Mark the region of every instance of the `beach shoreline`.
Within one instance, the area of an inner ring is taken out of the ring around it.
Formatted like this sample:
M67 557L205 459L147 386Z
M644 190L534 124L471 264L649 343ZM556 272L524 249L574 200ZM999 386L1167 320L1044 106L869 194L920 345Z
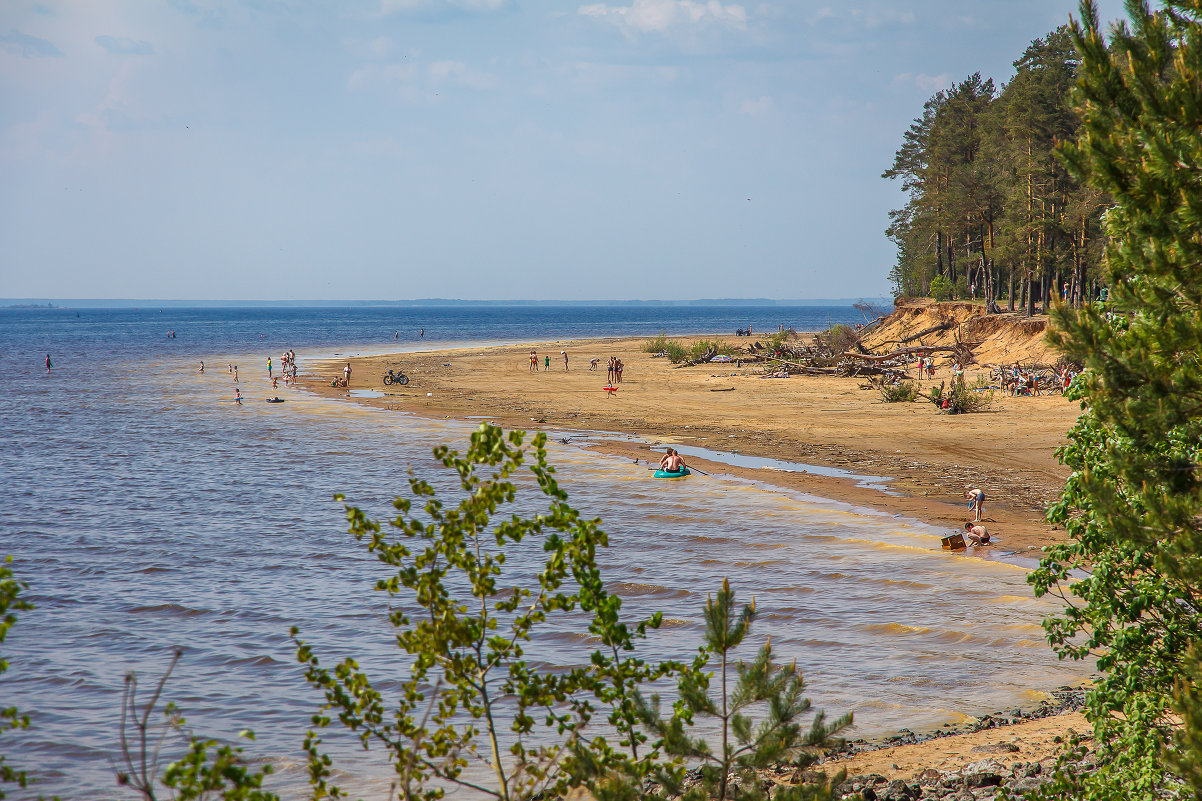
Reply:
M685 447L688 463L706 472L736 477L920 521L950 534L972 519L963 490L981 485L987 494L984 520L997 545L976 550L982 557L997 551L1036 556L1040 548L1064 539L1063 531L1044 522L1044 509L1057 495L1068 473L1053 456L1080 410L1062 397L998 397L990 412L949 417L927 403L885 403L857 379L828 376L794 376L786 380L757 378L761 365L734 362L679 368L642 351L645 338L603 338L454 348L350 358L350 390L329 384L344 371L348 358L308 362L300 385L320 395L434 419L487 420L507 428L543 430L603 454L656 463L667 446ZM605 361L610 354L622 359L626 367L619 390L607 394ZM403 370L411 380L406 386L382 384L387 369ZM865 482L863 475L888 477L887 483ZM945 367L925 387L949 378ZM530 371L530 350L536 351L538 372ZM592 357L602 359L596 371L588 369ZM743 344L745 338L713 337Z
M349 361L343 358L307 362L301 386L320 395L425 418L493 422L508 428L541 430L566 443L651 468L668 445L713 452L709 457L686 454L689 464L707 473L729 476L919 522L950 533L972 518L962 493L966 486L982 486L988 494L984 521L997 536L996 545L959 553L958 558L1037 558L1044 546L1064 540L1064 532L1044 522L1043 507L1056 497L1067 473L1053 456L1079 412L1077 404L1059 397L998 398L991 412L948 417L927 403L885 404L875 391L861 389L857 379L817 376L772 380L755 378L759 364L710 364L679 368L641 351L645 338L602 338L454 348L350 358L350 389L330 386ZM1044 714L978 718L961 727L862 740L850 752L831 756L823 767L866 780L917 782L920 773L947 782L997 748L1007 752L997 758L1017 771L1040 762L1046 772L1065 741L1090 728L1076 705ZM605 360L612 353L627 363L623 381L612 397L600 388L606 383ZM405 386L384 386L380 377L388 369L403 370L411 381ZM999 446L976 453L963 442L993 441ZM530 350L537 351L539 372L530 372ZM946 366L925 387L949 378ZM598 371L588 370L593 355L602 359ZM568 370L564 370L561 351L569 353ZM759 460L774 461L772 466L748 464Z

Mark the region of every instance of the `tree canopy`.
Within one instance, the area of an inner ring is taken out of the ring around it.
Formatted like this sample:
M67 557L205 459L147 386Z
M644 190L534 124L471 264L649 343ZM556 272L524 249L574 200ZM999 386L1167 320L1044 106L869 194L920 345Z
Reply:
M1092 297L1098 280L1101 238L1100 219L1107 195L1074 179L1057 157L1056 146L1074 138L1081 124L1069 100L1080 64L1068 27L1064 26L1031 43L1015 63L1015 76L1001 89L977 73L931 97L905 135L885 178L901 179L908 203L891 213L887 233L897 246L897 260L891 274L897 295L927 295L934 279L957 297L979 297L987 301L1006 299L1012 311L1017 304L1034 314L1037 302L1046 309L1049 297L1080 303Z

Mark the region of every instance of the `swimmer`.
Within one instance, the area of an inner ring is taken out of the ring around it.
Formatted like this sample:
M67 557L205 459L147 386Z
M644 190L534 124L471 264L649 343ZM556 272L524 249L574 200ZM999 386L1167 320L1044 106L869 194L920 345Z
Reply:
M965 537L971 541L973 545L986 545L990 543L991 537L984 525L980 523L966 522L964 525Z
M204 372L204 362L202 361L201 360L200 365L199 372L203 374Z
M235 403L240 406L242 405L242 397L239 389L237 387L235 391L236 392Z

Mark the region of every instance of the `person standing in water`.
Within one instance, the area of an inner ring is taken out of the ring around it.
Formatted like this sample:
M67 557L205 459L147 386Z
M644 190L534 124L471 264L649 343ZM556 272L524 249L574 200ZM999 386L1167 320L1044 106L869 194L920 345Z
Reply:
M236 395L235 398L235 404L241 406L242 404L242 397L240 391L237 387L235 390Z
M200 365L199 372L203 374L204 372L204 362L202 361L201 360Z
M237 383L239 382L238 369L237 365L233 365L233 370L234 382Z
M273 367L270 355L267 359L267 367L269 378L272 378Z
M46 371L48 375L51 373L52 367L52 363L51 359L50 354L47 354L45 361Z

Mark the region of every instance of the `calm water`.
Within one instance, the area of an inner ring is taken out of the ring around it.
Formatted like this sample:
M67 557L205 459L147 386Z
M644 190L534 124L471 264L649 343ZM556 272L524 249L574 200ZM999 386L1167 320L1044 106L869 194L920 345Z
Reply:
M420 327L430 342L529 340L624 334L730 331L737 327L813 329L859 316L852 309L539 309L194 310L0 311L0 367L10 386L0 397L4 436L0 467L7 498L0 510L0 553L11 553L37 610L24 614L3 648L13 666L0 682L0 701L33 714L33 728L0 739L0 750L42 780L31 792L75 798L120 798L112 778L123 675L133 669L149 684L177 645L186 654L167 690L198 733L221 737L249 726L260 738L250 751L277 766L276 790L302 798L305 779L298 757L301 735L321 699L304 684L286 632L295 623L328 663L350 653L383 675L395 661L382 599L370 588L383 571L347 534L335 490L383 516L390 498L404 487L407 466L445 487L429 455L435 443L464 441L471 426L370 410L280 389L288 403L268 406L265 360L292 346L301 358L397 347L413 347ZM551 452L576 506L605 520L612 547L602 556L609 580L634 615L663 609L668 622L656 640L664 656L684 657L696 648L701 603L726 575L745 601L755 594L762 615L756 632L803 666L815 704L833 713L854 709L861 737L1034 701L1034 691L1080 680L1082 666L1059 664L1043 644L1038 620L1052 608L1031 598L1022 567L937 552L939 531L874 513L720 477L655 483L642 467L556 445ZM387 770L384 762L333 736L330 749L346 759L348 787L379 797ZM557 665L579 659L578 636L554 629L537 641L532 657ZM227 362L238 362L246 405L235 408ZM41 365L48 351L56 366L49 377Z

